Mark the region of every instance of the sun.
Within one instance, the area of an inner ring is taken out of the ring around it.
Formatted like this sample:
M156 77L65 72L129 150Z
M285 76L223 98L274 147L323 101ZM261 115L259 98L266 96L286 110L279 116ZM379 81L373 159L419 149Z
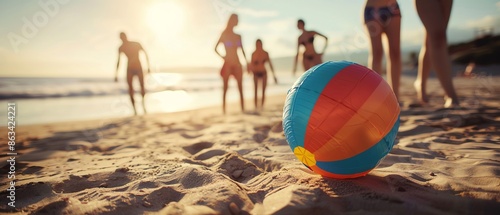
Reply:
M147 24L155 35L157 39L164 43L175 43L175 39L178 37L184 26L185 17L184 8L179 5L177 1L163 1L154 3L150 6L146 13L146 22Z

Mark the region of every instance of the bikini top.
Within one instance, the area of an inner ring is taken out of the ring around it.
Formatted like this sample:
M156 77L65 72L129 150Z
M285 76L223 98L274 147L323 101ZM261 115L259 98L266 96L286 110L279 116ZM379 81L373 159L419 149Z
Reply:
M241 41L234 42L232 41L225 41L223 42L226 47L231 47L235 46L237 47L241 47L242 43L241 45Z

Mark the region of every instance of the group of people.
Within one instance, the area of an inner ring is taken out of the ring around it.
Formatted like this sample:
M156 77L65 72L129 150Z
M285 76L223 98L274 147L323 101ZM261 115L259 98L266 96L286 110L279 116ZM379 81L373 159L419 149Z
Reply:
M245 62L247 58L243 49L241 35L237 34L233 31L234 27L238 25L238 16L235 14L231 14L226 27L220 36L215 47L215 51L224 61L220 74L223 80L223 103L222 105L223 113L226 113L226 96L228 88L229 77L232 76L236 79L240 97L241 110L244 111L243 82L243 70L238 53L239 48L245 60ZM254 89L254 101L256 109L262 109L265 101L265 93L267 82L267 74L266 63L268 63L274 78L275 83L277 83L277 79L275 75L273 66L268 52L264 51L262 42L259 38L256 42L256 48L251 57L250 62L246 62L248 72L253 73ZM259 82L262 86L262 95L260 105L259 103L258 94ZM225 50L225 55L222 55L218 50L218 46L223 43Z
M425 28L425 36L418 60L418 75L414 85L421 105L428 104L427 83L431 68L435 70L438 78L445 92L445 107L454 107L459 105L459 100L452 82L451 65L447 48L446 31L452 8L452 0L415 0L416 10ZM382 75L383 71L382 61L384 52L382 41L382 35L386 36L388 41L387 74L388 82L398 99L402 66L400 40L401 14L397 0L367 0L364 9L364 25L368 33L371 47L367 66ZM215 51L224 61L220 74L223 81L223 96L222 111L226 113L226 97L230 75L236 79L240 97L241 110L244 111L243 82L243 69L238 53L240 49L245 61L247 58L243 48L241 35L234 32L234 27L238 25L238 18L237 14L231 14L225 28L216 43ZM298 59L301 54L304 71L322 62L322 57L328 45L328 37L315 31L309 31L305 29L305 22L300 19L297 23L297 28L302 31L297 42L297 52L294 59L293 74L296 72ZM255 50L251 56L250 62L246 62L246 68L248 72L253 74L254 88L254 101L256 109L262 109L264 104L267 81L267 75L266 62L269 66L276 84L277 80L269 54L264 50L262 40L257 39ZM142 67L139 58L139 52L144 51L147 60L147 54L139 43L128 41L125 34L121 32L120 37L123 43L120 47L117 68L117 72L120 61L120 54L124 53L128 58L127 77L130 98L135 111L134 92L132 82L135 75L139 78L144 108L144 81ZM323 50L319 53L315 50L314 41L316 36L322 37L325 41ZM218 47L222 44L226 50L224 56L219 52ZM261 87L262 96L259 104L258 93L259 84Z
M239 48L245 60L247 59L241 41L241 35L237 34L233 31L234 27L238 25L238 16L232 13L226 26L215 46L215 51L224 61L221 71L221 76L223 80L223 102L222 107L224 114L226 111L226 95L228 88L228 81L231 75L236 79L240 97L241 110L244 111L244 100L242 88L242 75L243 71L238 52ZM254 101L256 109L262 109L265 101L265 93L267 81L267 76L266 63L268 63L274 78L275 84L277 81L269 54L263 48L262 40L258 39L256 42L256 48L254 53L252 54L250 62L246 62L248 72L253 73L254 85ZM315 65L322 63L322 56L327 46L327 37L315 31L306 31L304 20L298 20L297 26L302 32L298 39L297 52L294 63L293 72L295 74L298 59L300 54L300 47L304 46L303 57L303 65L305 70L307 70ZM313 42L316 35L323 37L325 40L325 46L321 53L316 53ZM262 86L262 92L261 101L259 105L258 93L259 82ZM225 55L219 54L218 47L222 43L225 48Z

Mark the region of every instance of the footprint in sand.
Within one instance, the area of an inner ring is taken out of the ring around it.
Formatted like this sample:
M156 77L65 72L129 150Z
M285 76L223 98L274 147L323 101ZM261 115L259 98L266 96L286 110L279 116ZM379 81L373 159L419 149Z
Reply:
M271 129L271 132L276 133L284 132L283 131L282 121L278 121L280 122L275 122Z
M119 168L114 172L101 173L90 175L77 176L75 175L70 175L68 179L54 185L54 191L59 192L69 193L78 192L86 189L97 188L99 187L104 188L108 188L121 186L130 182L133 177L133 174L127 171L123 171Z
M32 174L37 172L43 169L43 167L37 166L30 166L26 168L22 173L23 174Z
M281 170L282 166L283 166L282 163L278 162L274 160L262 158L255 159L251 159L250 157L249 161L250 161L258 167L266 172L270 172L277 171Z
M188 139L194 139L202 136L204 134L201 134L197 132L183 132L185 133L181 133L180 135L185 138Z
M215 171L224 174L237 181L245 183L246 182L264 172L264 170L259 167L252 162L246 159L235 153L230 153L225 156L215 165L211 168Z
M171 202L177 202L181 200L185 194L179 191L172 187L168 186L164 186L155 190L150 193L145 197L141 200L143 201L142 205L148 208L155 209L160 209Z
M227 153L227 151L219 149L210 149L206 148L208 149L204 149L195 154L193 157L196 160L206 160L211 158L217 156L223 155Z
M46 205L36 210L37 211L32 214L62 214L63 209L67 207L69 204L67 200L61 199L63 200L59 200Z
M269 125L261 125L263 126L258 126L254 127L255 134L254 132L253 138L256 142L261 143L267 138L270 130L271 130L271 126Z
M182 147L184 150L193 155L204 149L212 147L215 144L211 142L207 142L203 141L204 142L199 142L192 144L188 146Z

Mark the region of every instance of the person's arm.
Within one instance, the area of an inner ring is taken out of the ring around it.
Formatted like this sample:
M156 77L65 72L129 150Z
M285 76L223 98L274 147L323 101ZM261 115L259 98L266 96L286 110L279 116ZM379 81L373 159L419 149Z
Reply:
M217 55L221 57L223 60L224 58L224 56L223 56L219 53L217 48L218 48L219 45L222 41L222 35L221 35L216 44L214 49Z
M269 64L271 71L272 72L275 84L277 84L278 83L275 73L271 60L268 53L266 51L266 60Z
M325 45L322 51L321 55L323 55L325 52L328 45L328 38L324 35L317 32L314 32L315 34L324 38L325 40Z
M241 49L246 65L247 71L249 73L251 72L249 67L250 63L247 61L246 54L245 55L244 49L242 43L241 37L239 34L239 40L238 42L239 46Z
M148 73L151 73L150 67L150 63L148 55L144 48L141 46L141 50L144 52L146 59L148 67Z
M296 55L294 59L294 63L292 71L292 74L295 75L297 67L298 60L300 47L300 40L298 40L297 43L297 48Z
M115 79L114 79L116 83L118 81L117 77L118 73L118 71L120 63L121 50L119 48L118 54L118 58L115 74Z

